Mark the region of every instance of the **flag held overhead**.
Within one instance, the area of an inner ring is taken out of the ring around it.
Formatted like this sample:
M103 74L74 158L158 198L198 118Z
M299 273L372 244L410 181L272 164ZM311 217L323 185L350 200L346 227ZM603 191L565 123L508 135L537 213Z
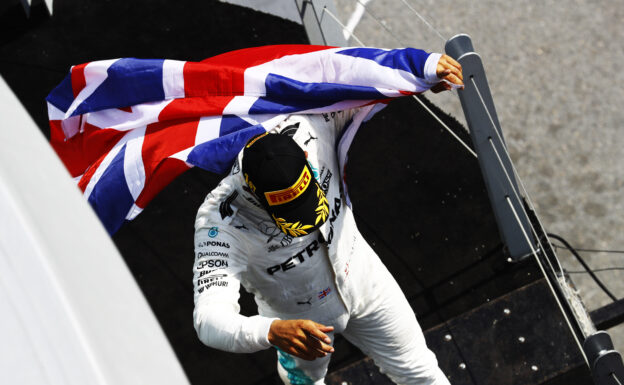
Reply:
M196 166L220 174L227 172L239 151L250 138L273 128L290 113L316 114L367 106L366 113L377 111L373 106L390 98L423 92L439 81L434 71L439 55L413 49L342 48L305 45L283 45L252 48L230 52L198 62L126 58L91 62L72 67L69 74L47 97L52 145L111 235L127 220L133 219L161 189L190 167ZM349 128L353 133L365 117L360 117Z

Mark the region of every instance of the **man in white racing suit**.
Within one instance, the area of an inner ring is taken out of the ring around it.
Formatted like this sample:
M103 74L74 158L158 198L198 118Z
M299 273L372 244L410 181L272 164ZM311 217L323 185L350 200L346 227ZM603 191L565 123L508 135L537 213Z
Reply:
M334 333L339 333L373 359L379 369L398 384L450 384L438 366L434 354L428 349L412 309L395 280L358 231L350 207L346 204L336 152L336 145L341 132L355 112L351 110L321 115L292 115L268 133L253 138L240 153L231 171L209 195L199 209L195 223L194 324L200 339L206 345L226 351L251 353L274 346L277 350L279 375L286 384L323 384L331 354ZM461 66L444 54L433 74L461 86ZM254 295L260 315L249 317L240 315L238 301L241 284Z

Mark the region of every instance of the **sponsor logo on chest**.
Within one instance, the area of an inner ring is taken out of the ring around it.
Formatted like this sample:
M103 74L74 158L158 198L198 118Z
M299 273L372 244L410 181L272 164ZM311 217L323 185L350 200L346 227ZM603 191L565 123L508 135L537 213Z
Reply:
M321 235L317 240L314 240L303 249L293 256L286 259L281 263L266 268L266 270L269 275L273 275L281 271L285 272L296 267L301 264L306 262L307 259L312 258L317 250L319 250L320 246L324 241Z
M226 242L216 241L201 241L197 246L198 248L209 247L215 247L230 248L230 244Z
M204 260L199 262L197 266L198 271L199 270L206 268L204 267L213 268L217 268L228 267L228 261L219 259L212 259L210 260Z

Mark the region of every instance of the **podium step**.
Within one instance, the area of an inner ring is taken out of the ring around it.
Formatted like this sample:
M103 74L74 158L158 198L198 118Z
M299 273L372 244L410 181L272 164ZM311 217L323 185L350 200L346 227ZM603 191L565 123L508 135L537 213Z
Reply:
M537 384L552 385L589 385L593 383L588 369L576 343L545 281L541 279L511 292L428 330L424 334L430 349L435 352L440 366L453 385L533 385ZM327 385L348 385L393 384L390 380L380 372L371 359L367 358L331 373L326 378Z

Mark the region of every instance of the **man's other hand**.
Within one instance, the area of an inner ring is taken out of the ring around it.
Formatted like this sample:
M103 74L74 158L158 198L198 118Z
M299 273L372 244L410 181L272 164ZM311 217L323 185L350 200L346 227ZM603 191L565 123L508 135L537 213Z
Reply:
M334 348L330 345L332 340L324 333L334 331L333 326L327 326L308 320L276 320L271 323L268 338L270 343L285 352L303 359L311 361L317 358L324 357L329 353L334 352Z
M446 54L443 54L437 65L436 71L438 78L443 80L431 88L431 92L437 93L455 88L463 88L464 85L461 64Z

